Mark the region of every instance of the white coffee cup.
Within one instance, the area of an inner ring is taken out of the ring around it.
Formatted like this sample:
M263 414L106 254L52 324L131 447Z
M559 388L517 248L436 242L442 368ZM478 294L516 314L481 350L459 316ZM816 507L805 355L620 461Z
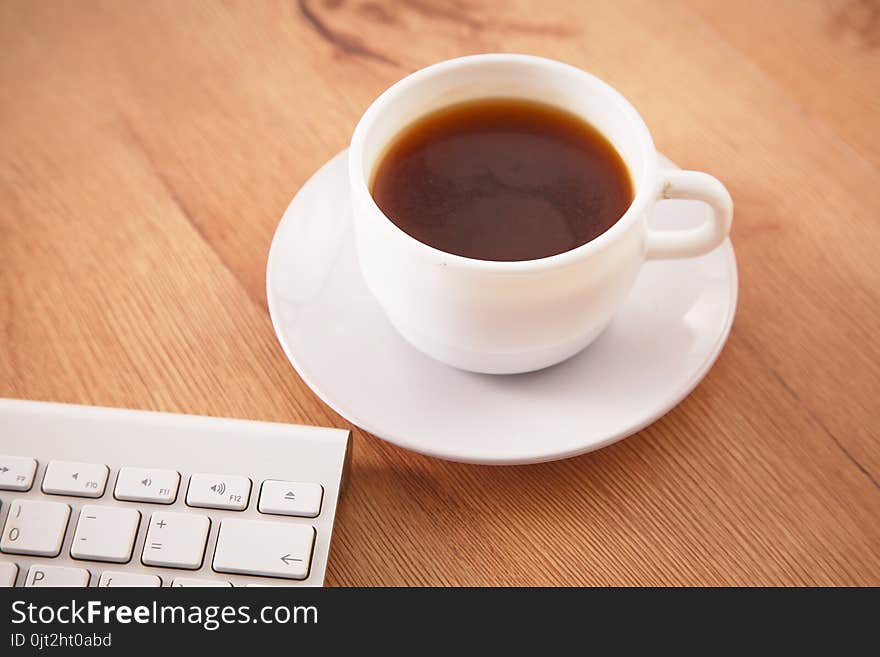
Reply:
M610 85L575 67L539 57L510 54L486 54L453 59L421 69L393 85L373 102L355 128L349 152L349 170L358 258L366 284L398 332L415 347L435 359L461 369L494 374L527 372L553 365L581 351L601 333L626 298L645 260L699 256L717 247L729 233L733 209L730 195L720 182L706 173L660 169L652 137L635 108ZM626 164L634 184L635 198L626 212L608 231L582 246L554 256L525 261L485 261L446 253L410 237L382 213L370 194L371 177L391 140L414 120L434 110L463 101L494 97L522 98L551 104L580 116L603 133L617 149ZM660 199L694 199L706 202L712 210L704 224L696 228L670 231L655 231L648 226L649 211Z

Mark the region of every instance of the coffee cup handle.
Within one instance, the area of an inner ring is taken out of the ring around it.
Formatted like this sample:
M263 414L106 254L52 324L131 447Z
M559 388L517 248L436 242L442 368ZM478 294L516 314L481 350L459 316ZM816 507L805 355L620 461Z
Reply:
M691 257L705 254L721 244L730 232L733 213L733 203L729 193L722 183L709 174L693 171L667 170L661 172L660 186L658 196L659 200L674 199L686 199L703 201L711 208L711 216L701 225L694 228L667 231L648 229L646 244L646 259L662 259Z

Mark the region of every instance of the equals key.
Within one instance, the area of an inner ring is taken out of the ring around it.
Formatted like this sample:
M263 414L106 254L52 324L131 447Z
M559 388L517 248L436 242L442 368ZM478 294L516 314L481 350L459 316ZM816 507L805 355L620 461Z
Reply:
M144 565L196 570L202 566L206 543L210 527L210 519L206 516L190 513L156 512L151 517L141 560Z

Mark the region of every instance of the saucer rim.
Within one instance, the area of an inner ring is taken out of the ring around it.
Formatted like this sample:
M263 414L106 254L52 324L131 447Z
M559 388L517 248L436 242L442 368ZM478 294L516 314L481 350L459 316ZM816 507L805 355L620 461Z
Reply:
M266 265L266 286L267 304L275 335L286 357L303 382L329 407L344 419L366 432L405 449L427 456L455 462L479 465L518 465L542 463L571 458L603 448L638 433L658 420L681 403L706 376L719 357L730 335L738 303L739 290L738 271L735 252L729 237L717 248L727 250L727 263L730 275L729 304L724 327L702 364L679 390L653 411L646 414L645 419L578 448L550 452L538 451L511 457L502 455L475 457L470 455L427 448L389 432L383 431L358 418L357 414L341 408L313 382L301 367L281 329L280 311L276 307L277 301L273 301L272 281L281 230L288 218L295 200L301 190L339 159L348 156L347 147L331 158L315 171L296 192L282 215L273 234ZM675 163L658 151L658 170L680 169Z

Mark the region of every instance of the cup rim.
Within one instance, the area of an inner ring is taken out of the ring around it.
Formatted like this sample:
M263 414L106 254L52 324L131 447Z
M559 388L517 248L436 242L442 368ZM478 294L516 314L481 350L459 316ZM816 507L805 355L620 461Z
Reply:
M604 249L641 217L656 197L656 185L658 165L655 145L646 124L634 106L616 89L601 79L577 67L556 60L532 55L508 53L489 53L465 56L442 61L418 70L397 81L374 100L359 120L353 133L349 150L349 177L353 194L365 199L371 209L381 217L386 228L399 241L446 264L507 273L522 273L565 266ZM458 68L477 63L511 60L558 69L579 76L601 90L627 118L637 135L643 153L639 185L633 180L636 192L630 205L620 218L605 232L586 243L562 253L529 260L501 261L479 259L447 252L420 241L400 228L381 210L371 194L367 177L364 173L362 164L364 145L367 135L379 115L403 93L426 78Z

